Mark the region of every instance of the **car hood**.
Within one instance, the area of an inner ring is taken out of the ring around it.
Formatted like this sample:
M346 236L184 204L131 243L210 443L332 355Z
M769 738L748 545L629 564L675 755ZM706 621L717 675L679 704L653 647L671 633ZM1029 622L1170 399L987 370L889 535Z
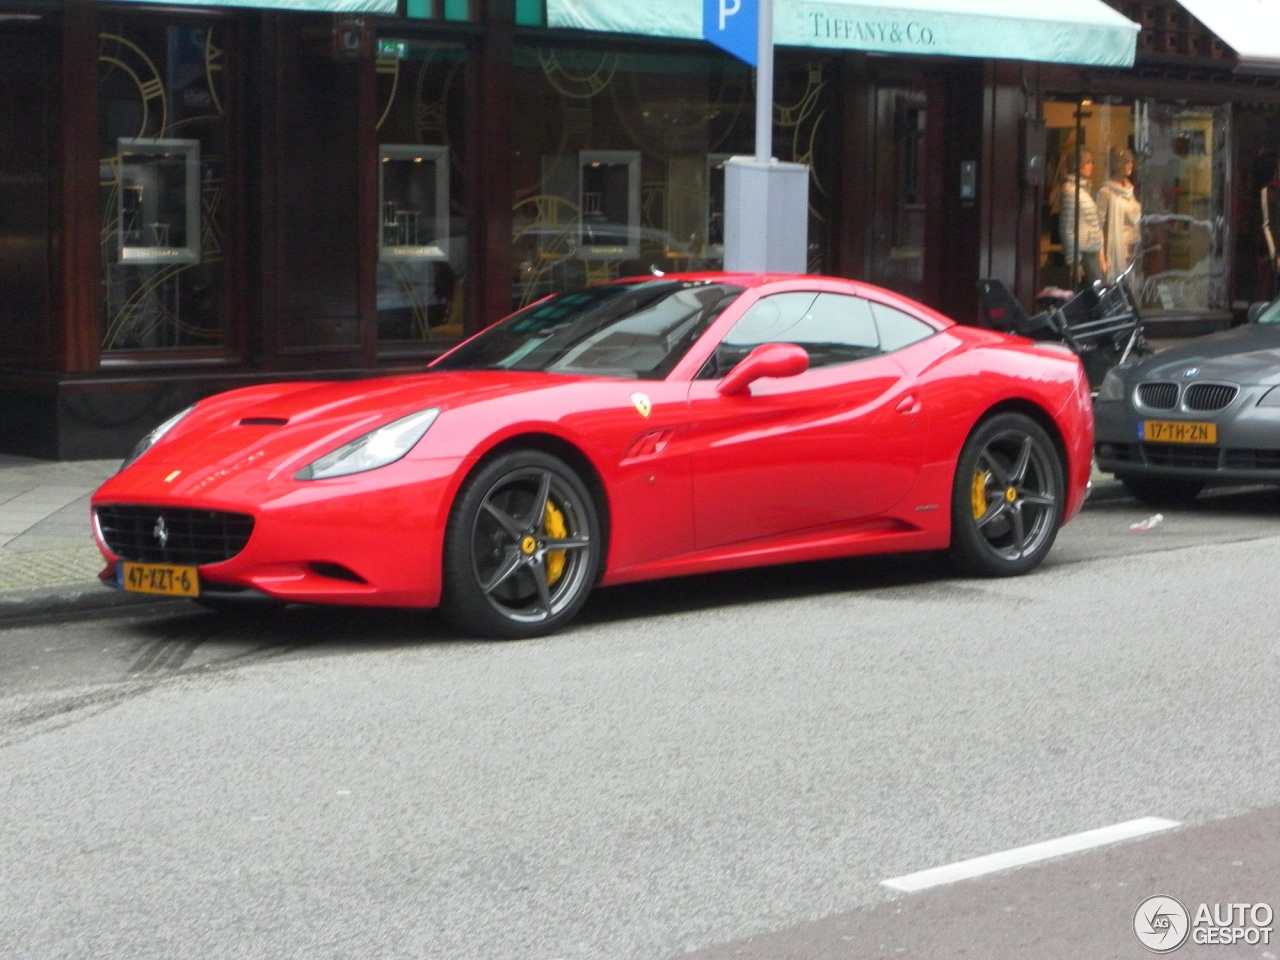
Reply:
M438 407L442 412L491 400L542 393L586 378L511 371L463 371L415 374L353 381L274 384L231 391L205 399L131 468L163 471L181 467L187 476L238 473L247 470L292 471L347 442L389 422L427 408Z
M1271 384L1280 382L1280 325L1250 324L1202 337L1164 349L1133 367L1132 380L1183 379L1189 375L1198 380L1222 380L1242 384Z

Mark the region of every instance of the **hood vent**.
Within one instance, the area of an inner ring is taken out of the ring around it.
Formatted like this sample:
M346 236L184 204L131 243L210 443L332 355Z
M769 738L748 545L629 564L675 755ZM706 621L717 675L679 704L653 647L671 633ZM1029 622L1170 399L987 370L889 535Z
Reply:
M247 417L240 420L239 424L243 426L282 426L288 423L288 418L280 417Z

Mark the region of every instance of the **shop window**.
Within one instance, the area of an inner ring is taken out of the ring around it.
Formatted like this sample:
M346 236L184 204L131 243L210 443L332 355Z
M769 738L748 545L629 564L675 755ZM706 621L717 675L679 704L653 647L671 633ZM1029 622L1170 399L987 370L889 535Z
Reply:
M226 62L219 32L212 26L166 24L152 19L105 19L99 39L100 230L102 255L102 348L107 357L153 351L226 348L229 338L225 263L226 103L223 78Z
M1132 265L1129 280L1146 316L1215 313L1229 309L1231 255L1226 213L1231 115L1226 107L1173 104L1149 100L1097 102L1084 97L1046 101L1044 108L1047 137L1046 168L1053 174L1046 185L1040 281L1076 290L1099 272L1110 280Z
M465 56L464 47L401 36L379 36L377 69L379 88L379 259L377 273L377 325L380 350L414 350L427 341L463 336L463 277L467 253L466 213L463 205L466 157L464 136Z
M544 295L616 277L717 268L723 260L724 159L754 153L754 91L750 69L726 55L518 47L515 54L513 306L522 306ZM835 113L825 62L780 56L775 72L775 157L810 165L810 270L823 271L827 254L825 227L835 139L824 126Z

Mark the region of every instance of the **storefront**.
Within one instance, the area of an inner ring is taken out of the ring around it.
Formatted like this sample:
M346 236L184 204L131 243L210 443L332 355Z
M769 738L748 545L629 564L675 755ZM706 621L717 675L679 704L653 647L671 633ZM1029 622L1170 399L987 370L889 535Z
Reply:
M722 258L724 159L753 150L755 99L751 70L700 39L701 0L626 5L610 0L241 0L33 1L7 4L0 18L0 251L0 451L58 458L119 456L164 415L218 389L285 378L362 377L414 369L462 337L545 293L619 275L717 267ZM870 4L855 0L777 0L774 156L809 166L809 269L870 280L911 294L966 322L977 320L976 278L999 275L1029 297L1052 245L1041 241L1044 155L1038 137L1046 75L1073 104L1132 64L1137 26L1097 0L1058 0L1051 16L1010 0Z
M1091 207L1088 199L1075 202L1071 192L1090 193L1101 225L1106 273L1113 277L1136 259L1130 279L1154 336L1204 333L1240 320L1251 301L1272 298L1273 279L1262 227L1261 188L1275 176L1280 134L1280 42L1280 14L1256 3L1169 0L1165 2L1118 2L1113 4L1142 26L1137 67L1127 71L1047 71L1043 107L1049 176L1042 198L1041 275L1043 282L1076 287L1084 280L1087 245L1081 224L1063 221ZM1123 236L1125 216L1136 226ZM1070 255L1079 230L1079 256ZM1091 158L1093 170L1086 174L1081 167Z

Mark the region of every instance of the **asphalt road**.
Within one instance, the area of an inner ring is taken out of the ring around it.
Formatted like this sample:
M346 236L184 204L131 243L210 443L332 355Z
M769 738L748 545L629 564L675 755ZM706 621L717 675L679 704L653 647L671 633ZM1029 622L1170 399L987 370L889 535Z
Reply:
M302 610L234 619L172 604L61 623L0 630L0 957L231 957L656 958L680 956L1148 956L1126 925L1148 895L1280 903L1280 784L1274 572L1280 564L1280 498L1266 492L1208 498L1142 534L1128 526L1154 512L1125 501L1092 504L1062 535L1048 563L1033 576L1007 581L952 580L922 557L830 563L603 590L574 629L546 640L507 644L460 640L430 615ZM1182 828L1095 852L912 895L885 888L887 878L1142 817L1168 817ZM1275 956L1280 947L1187 946L1176 955Z

